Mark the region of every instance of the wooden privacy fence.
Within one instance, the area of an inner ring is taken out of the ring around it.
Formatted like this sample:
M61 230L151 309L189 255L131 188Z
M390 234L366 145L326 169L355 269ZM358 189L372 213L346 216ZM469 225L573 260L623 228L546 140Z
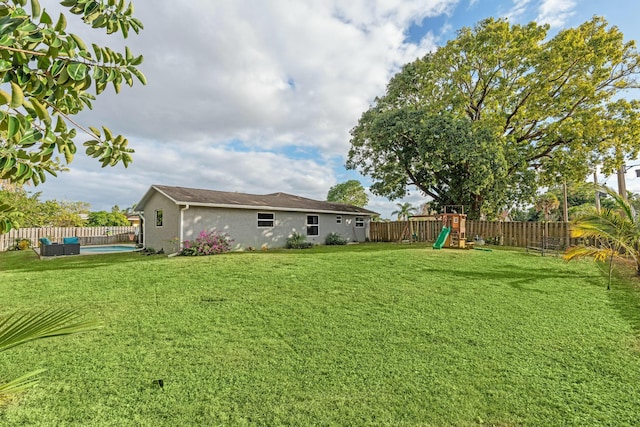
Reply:
M560 239L561 245L567 247L576 243L576 239L571 239L570 234L569 223L561 222L515 222L466 220L466 240L472 240L477 236L489 243L517 247L525 247L534 242L540 242L543 237L552 237ZM370 231L370 240L380 242L390 242L410 239L421 242L431 242L436 240L443 224L439 221L397 221L395 222L371 222Z
M4 234L0 234L0 251L5 251L14 248L17 240L24 239L30 240L32 247L37 247L39 243L39 239L43 237L47 237L53 242L62 243L63 237L79 237L81 246L90 245L99 245L121 243L134 243L136 227L130 226L121 226L119 227L52 227L12 229L9 233Z

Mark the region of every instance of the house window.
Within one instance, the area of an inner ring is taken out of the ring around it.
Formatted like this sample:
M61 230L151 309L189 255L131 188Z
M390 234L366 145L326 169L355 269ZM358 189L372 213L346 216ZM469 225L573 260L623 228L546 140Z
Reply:
M258 228L265 228L274 227L275 218L275 214L273 213L257 213Z
M315 236L319 235L319 219L318 215L308 215L307 218L307 235L310 236Z
M156 210L155 213L155 221L156 227L162 227L163 225L163 211L161 210Z
M342 216L338 215L337 217L336 215L336 222L337 224L341 224L342 222Z
M355 227L358 228L363 228L364 226L364 218L362 217L356 217L355 220Z

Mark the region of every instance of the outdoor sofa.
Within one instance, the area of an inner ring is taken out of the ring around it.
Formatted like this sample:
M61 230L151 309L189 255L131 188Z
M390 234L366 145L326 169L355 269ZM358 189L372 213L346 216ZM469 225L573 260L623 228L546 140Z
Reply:
M65 237L62 244L56 243L51 242L48 238L40 238L40 256L53 256L72 255L76 255L80 253L80 245L78 237Z

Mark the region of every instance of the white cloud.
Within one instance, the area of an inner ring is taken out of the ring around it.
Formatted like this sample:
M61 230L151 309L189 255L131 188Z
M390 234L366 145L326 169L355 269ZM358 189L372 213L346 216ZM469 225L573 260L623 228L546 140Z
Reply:
M576 6L576 0L543 0L539 7L539 13L536 19L537 23L544 23L548 24L553 28L563 27L569 18L575 13L574 9Z
M132 34L125 42L134 52L144 54L145 60L141 67L149 82L147 86L124 87L120 95L106 93L98 98L92 111L84 113L77 119L84 125L106 125L115 132L125 134L136 151L131 168L101 169L95 161L78 155L69 173L51 179L42 187L44 197L89 201L95 210L134 203L150 185L156 183L258 193L281 191L323 199L330 186L336 183L336 172L344 162L349 146L349 132L375 96L382 94L389 79L401 66L435 48L435 36L428 33L418 45L406 42L406 32L412 23L421 22L424 17L448 13L458 0L375 0L306 2L238 0L231 2L190 1L179 4L168 0L136 3L136 14L146 26L139 36ZM120 46L125 45L114 36L107 37L78 24L76 16L69 16L69 28L89 42Z
M531 0L513 0L513 4L507 12L502 15L507 18L511 21L516 21L523 15L527 12L528 6Z

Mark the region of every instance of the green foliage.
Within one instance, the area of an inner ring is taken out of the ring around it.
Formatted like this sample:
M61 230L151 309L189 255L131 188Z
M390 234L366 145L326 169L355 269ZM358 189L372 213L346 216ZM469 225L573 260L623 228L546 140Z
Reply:
M120 211L115 205L111 212L101 211L93 212L89 213L87 220L87 226L126 226L131 225L125 213Z
M325 239L325 244L328 245L345 245L348 243L347 239L346 239L337 233L333 232L329 234L328 234Z
M312 247L313 243L306 241L306 236L299 233L295 232L287 238L286 245L286 249L307 249Z
M92 330L100 327L100 323L89 320L79 320L81 316L77 311L65 309L49 309L27 313L16 313L0 320L0 352L8 350L19 345L44 338L66 335ZM37 382L36 376L45 370L40 369L27 374L0 385L0 397L10 395L24 390Z
M360 182L356 180L349 180L347 181L336 185L330 188L327 195L327 201L347 204L360 207L366 206L369 200L368 196L364 188Z
M610 197L615 204L615 208L603 208L597 213L594 207L591 213L575 219L570 230L573 238L585 239L591 243L572 247L565 253L564 258L569 261L575 259L588 257L601 262L608 262L608 275L609 279L607 289L609 289L611 284L614 258L627 256L633 259L636 265L637 274L640 275L640 219L631 205L611 188L603 187L604 192Z
M183 256L198 256L215 255L228 252L231 250L231 244L233 241L228 234L215 231L208 231L204 230L199 234L197 238L191 241L185 241L183 244L183 248L179 254Z
M550 214L558 209L560 205L558 198L551 192L548 192L537 197L535 204L536 211L543 213L545 221L548 221Z
M20 239L16 239L15 248L17 250L26 250L31 248L31 239L21 238Z
M386 94L376 100L370 109L364 113L353 130L347 166L373 178L372 193L394 199L404 197L412 184L438 204L462 204L472 219L484 212L498 212L506 206L531 202L540 187L566 181L581 181L598 164L602 164L604 173L610 173L627 158L636 158L640 147L640 102L618 99L622 91L635 86L640 70L640 57L633 42L625 43L618 27L610 27L603 18L595 17L578 27L563 30L548 38L549 27L535 24L512 25L505 19L485 19L472 28L461 28L457 37L444 46L405 66L388 84Z
M42 8L37 0L30 0L30 10L25 10L26 0L0 0L0 80L4 83L0 88L0 105L5 105L0 112L0 178L13 183L29 183L36 185L46 180L47 175L55 176L71 162L77 150L75 139L78 128L90 137L84 144L87 155L98 159L103 167L121 163L126 167L132 160L128 141L122 135L115 135L107 128L84 127L71 119L87 107L92 108L92 101L110 85L118 93L123 83L132 87L134 78L145 84L145 77L137 68L144 58L132 54L128 47L123 54L94 44L89 47L78 35L66 32L66 16L61 13L56 21ZM111 0L66 0L60 3L73 14L79 15L83 22L95 29L102 28L109 34L119 32L126 38L130 30L138 33L143 24L132 16L133 4ZM0 221L0 232L8 232L8 223ZM93 87L95 95L88 91Z
M393 211L390 215L397 215L398 221L404 220L408 220L412 215L417 213L417 209L411 205L408 201L404 203L396 203L398 209Z
M0 205L4 204L9 209L8 213L14 215L9 226L14 227L26 228L52 226L63 227L83 227L85 224L81 216L89 212L89 204L85 202L74 202L51 200L42 202L40 199L41 193L39 192L32 194L27 193L22 187L0 189ZM0 219L2 216L2 212L0 212Z

